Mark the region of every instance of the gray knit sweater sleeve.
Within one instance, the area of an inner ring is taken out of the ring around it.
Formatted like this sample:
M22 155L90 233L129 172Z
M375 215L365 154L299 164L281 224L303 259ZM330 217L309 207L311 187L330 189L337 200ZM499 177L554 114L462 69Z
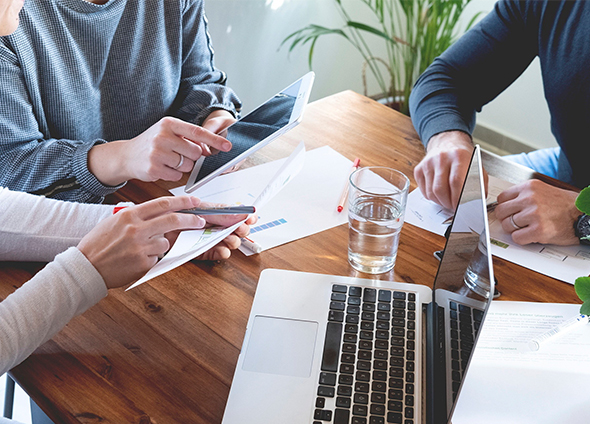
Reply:
M83 0L27 0L20 15L21 24L14 34L0 38L0 185L13 189L65 200L85 202L98 202L120 187L105 186L88 171L87 152L96 144L133 138L165 116L174 116L199 124L214 109L225 109L236 115L241 103L232 90L225 86L226 75L214 67L213 54L202 0L112 0L100 6Z

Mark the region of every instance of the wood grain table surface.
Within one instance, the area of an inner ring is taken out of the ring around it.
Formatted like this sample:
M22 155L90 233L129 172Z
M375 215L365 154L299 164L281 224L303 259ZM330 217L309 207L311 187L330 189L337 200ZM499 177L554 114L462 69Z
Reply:
M236 251L229 260L220 263L190 262L131 291L112 290L107 298L77 318L10 373L55 423L117 423L192 424L221 422L260 272L266 268L272 268L390 280L431 285L438 265L432 253L445 245L443 238L406 223L402 231L395 271L373 277L354 271L347 262L348 226L344 225L247 257ZM403 171L411 179L411 189L417 187L411 172L425 153L409 118L354 92L346 91L311 103L306 110L301 124L249 160L247 166L285 157L303 139L308 150L327 144L351 160L360 156L362 166L383 165ZM494 266L503 300L513 300L574 303L578 301L572 286L494 257ZM28 280L43 264L0 262L0 299L4 298ZM108 201L129 200L139 202L167 194L166 190L180 184L131 182ZM535 176L528 171L492 155L484 154L484 165L491 174L516 182Z

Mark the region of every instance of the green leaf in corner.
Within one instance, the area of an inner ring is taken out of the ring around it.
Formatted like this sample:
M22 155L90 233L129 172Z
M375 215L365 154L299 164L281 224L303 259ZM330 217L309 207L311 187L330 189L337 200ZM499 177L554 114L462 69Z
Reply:
M576 280L574 285L576 293L580 299L584 302L590 301L590 277L578 277Z
M580 309L580 314L590 315L590 300L588 300L584 302Z
M590 215L590 187L586 187L581 191L577 197L575 202L575 206L582 212L587 215Z

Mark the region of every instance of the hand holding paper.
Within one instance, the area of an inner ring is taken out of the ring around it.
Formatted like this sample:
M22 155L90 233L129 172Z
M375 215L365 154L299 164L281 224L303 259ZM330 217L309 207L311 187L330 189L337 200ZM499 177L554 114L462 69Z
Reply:
M243 220L228 227L216 227L199 230L185 231L181 233L172 248L161 261L156 264L147 274L127 289L127 291L149 280L165 273L203 254L223 240L225 240L248 221ZM305 156L305 146L301 143L274 176L253 204L258 209L280 191L303 167ZM206 219L222 218L221 214L217 216L211 215Z

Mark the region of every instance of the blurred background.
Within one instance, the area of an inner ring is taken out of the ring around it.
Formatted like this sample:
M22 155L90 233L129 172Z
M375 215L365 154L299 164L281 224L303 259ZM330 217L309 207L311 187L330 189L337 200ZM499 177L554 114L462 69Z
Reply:
M308 71L308 47L298 47L289 54L289 42L280 48L282 41L290 34L312 23L331 28L342 27L343 23L337 9L335 0L206 0L206 10L215 53L216 66L228 74L228 83L237 93L244 103L244 113L249 111ZM478 118L478 127L474 136L509 153L557 145L550 131L550 117L543 93L539 63L536 59L523 75L511 87L483 109ZM312 94L311 101L348 89L363 94L362 73L363 58L344 38L336 35L326 35L317 40L313 57L313 69L317 75ZM466 7L458 25L464 28L474 15L481 12L479 19L493 8L495 0L472 0ZM369 9L361 0L342 0L356 21L369 22L373 18ZM382 50L383 40L369 33L366 39L378 54ZM378 95L381 89L368 74L368 95Z

